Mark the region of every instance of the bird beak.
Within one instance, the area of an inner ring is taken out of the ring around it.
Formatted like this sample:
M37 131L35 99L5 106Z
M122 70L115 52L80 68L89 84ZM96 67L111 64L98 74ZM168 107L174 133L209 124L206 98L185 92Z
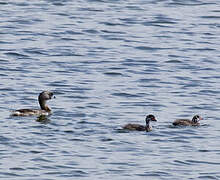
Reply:
M201 118L200 116L199 120L203 120L202 116Z
M153 121L157 121L157 119L155 118L153 119L151 120Z

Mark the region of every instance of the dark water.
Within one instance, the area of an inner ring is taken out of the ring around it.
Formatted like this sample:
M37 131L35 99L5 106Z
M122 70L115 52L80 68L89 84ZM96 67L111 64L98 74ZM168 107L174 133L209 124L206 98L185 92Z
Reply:
M0 179L37 179L42 180L65 179L117 179L121 180L136 179L220 179L220 104L220 2L216 0L78 0L34 0L30 1L18 0L0 1L0 124L1 128L0 139ZM53 114L45 119L34 117L10 117L10 110L27 107L38 108L37 97L42 90L49 90L54 91L57 98L48 103L53 110ZM153 131L148 133L144 132L124 133L116 129L127 123L137 123L144 124L145 114L153 113L158 119L158 123L152 123ZM175 128L171 126L171 122L176 118L184 117L189 118L196 114L200 114L204 119L201 127Z

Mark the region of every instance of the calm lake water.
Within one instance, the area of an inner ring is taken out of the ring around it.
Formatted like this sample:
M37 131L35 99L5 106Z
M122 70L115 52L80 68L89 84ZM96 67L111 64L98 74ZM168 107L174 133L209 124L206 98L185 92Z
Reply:
M44 180L65 179L112 179L116 180L143 179L175 180L182 179L220 179L220 44L220 2L216 0L62 0L7 0L0 3L0 128L0 179ZM36 117L10 117L10 112L15 109L22 108L39 108L37 97L42 90L52 90L57 98L47 102L53 111L52 115L43 119ZM153 132L123 132L118 130L125 124L130 123L144 124L146 114L154 114L159 121L151 124L153 128ZM171 124L177 118L191 118L196 114L201 115L204 119L199 127L174 128Z

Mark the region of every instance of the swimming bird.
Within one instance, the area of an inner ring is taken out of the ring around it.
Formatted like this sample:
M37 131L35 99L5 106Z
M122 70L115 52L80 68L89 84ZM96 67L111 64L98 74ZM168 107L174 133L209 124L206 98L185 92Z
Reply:
M13 111L11 115L14 116L27 116L38 115L36 116L41 115L49 115L51 114L51 110L46 103L46 101L52 99L52 97L56 98L55 97L52 92L48 91L44 91L40 93L38 97L38 101L41 108L42 109L20 109Z
M198 115L196 115L191 119L193 120L185 119L178 119L173 122L173 125L176 126L199 126L200 125L199 121L202 120L202 117Z
M154 115L150 114L151 115L147 115L145 120L146 122L146 126L141 125L137 124L128 124L124 126L123 127L124 130L140 131L146 131L148 132L152 130L152 127L150 125L150 121L157 121Z

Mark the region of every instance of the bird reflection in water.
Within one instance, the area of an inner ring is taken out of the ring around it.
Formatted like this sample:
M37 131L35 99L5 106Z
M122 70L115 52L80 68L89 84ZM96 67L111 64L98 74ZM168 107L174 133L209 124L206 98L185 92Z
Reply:
M48 118L49 117L45 115L41 115L37 117L36 121L42 123L43 124L47 124L51 122L52 121Z

